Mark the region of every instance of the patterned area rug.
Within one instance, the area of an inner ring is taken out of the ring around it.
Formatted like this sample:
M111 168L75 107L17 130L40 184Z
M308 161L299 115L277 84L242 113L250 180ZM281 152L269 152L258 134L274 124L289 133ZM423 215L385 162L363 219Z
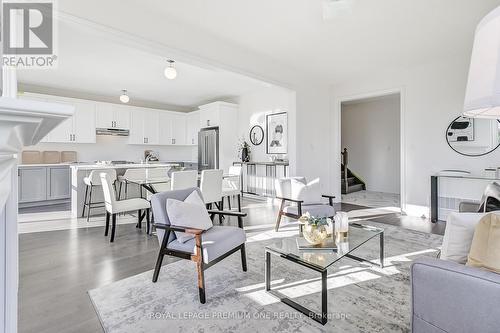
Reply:
M252 230L247 231L247 250L248 272L242 272L239 251L207 270L205 274L207 303L202 305L198 301L197 278L195 264L185 260L163 266L158 283L151 283L152 270L88 292L91 298L105 331L110 333L121 332L350 332L405 332L410 330L410 292L409 269L411 262L418 257L427 256L435 257L443 237L371 222L367 224L385 228L385 269L363 264L346 258L341 260L328 271L328 304L329 322L323 326L282 303L264 290L264 247L283 237L296 237L297 231L296 227L283 228L280 232ZM272 287L311 309L320 310L321 279L318 273L273 256L272 269ZM378 236L357 250L354 254L371 259L378 259Z

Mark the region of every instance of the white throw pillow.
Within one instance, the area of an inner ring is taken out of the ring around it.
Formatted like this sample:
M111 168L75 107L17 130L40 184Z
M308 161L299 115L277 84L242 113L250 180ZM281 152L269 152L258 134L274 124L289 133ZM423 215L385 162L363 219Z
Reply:
M205 230L210 229L213 225L206 208L205 204L198 194L196 190L195 190L183 201L172 199L167 199L166 204L166 208L169 219L172 226ZM175 231L175 234L179 242L183 243L195 237L187 233Z
M483 213L457 213L453 212L448 215L444 237L441 252L440 259L456 262L462 264L466 263L474 234L475 228L478 223L485 214Z
M321 203L321 194L319 178L318 178L306 184L305 183L295 179L291 179L291 187L292 199L297 200L302 200L306 204L312 204Z

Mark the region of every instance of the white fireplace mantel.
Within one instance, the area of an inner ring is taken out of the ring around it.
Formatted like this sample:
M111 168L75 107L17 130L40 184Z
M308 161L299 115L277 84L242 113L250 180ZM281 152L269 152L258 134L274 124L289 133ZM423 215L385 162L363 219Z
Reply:
M22 100L6 97L0 97L0 333L7 333L17 332L18 262L17 204L17 155L23 147L36 144L53 129L59 124L73 114L74 110L72 106L43 102Z

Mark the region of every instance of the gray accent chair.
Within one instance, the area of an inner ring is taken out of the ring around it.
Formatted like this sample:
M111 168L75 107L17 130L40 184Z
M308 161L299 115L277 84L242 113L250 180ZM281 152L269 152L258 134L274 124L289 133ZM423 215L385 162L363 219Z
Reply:
M433 333L452 332L457 333L462 332L466 333L475 332L487 333L500 332L500 274L487 271L444 260L426 258L415 261L411 267L412 308L411 325L413 333Z
M247 271L245 247L246 236L243 227L243 218L247 214L239 212L231 212L215 210L208 210L213 221L214 215L219 215L236 217L238 221L238 227L230 226L214 226L206 231L198 229L188 229L171 225L166 208L166 202L168 198L184 201L193 191L197 191L201 198L204 198L198 188L190 188L180 190L170 191L154 194L151 198L152 207L155 218L155 227L157 231L157 236L160 244L160 248L154 272L152 281L157 282L161 268L163 257L169 255L184 259L187 259L195 262L197 266L199 297L201 303L206 303L205 290L204 271L221 260L240 250L243 271ZM179 231L192 234L195 238L182 243L177 240L174 231Z
M295 199L292 192L291 181L293 179L301 182L307 184L305 177L290 177L288 178L283 178L276 180L275 186L276 188L277 199L281 200L280 208L278 214L276 222L275 231L278 231L283 216L298 220L303 214L308 213L312 216L320 218L323 217L329 217L333 218L335 214L333 199L335 199L335 196L327 195L322 195L322 198L327 198L329 203L327 204L319 202L314 202L310 203Z

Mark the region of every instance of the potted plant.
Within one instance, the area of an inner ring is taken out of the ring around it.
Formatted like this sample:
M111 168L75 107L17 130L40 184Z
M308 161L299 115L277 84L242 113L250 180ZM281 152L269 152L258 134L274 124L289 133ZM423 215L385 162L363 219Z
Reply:
M250 160L250 155L251 153L249 144L243 139L240 139L240 141L238 145L238 154L241 158L241 161L244 162L249 162Z
M308 212L302 216L299 220L303 225L303 235L307 242L313 245L317 245L323 242L328 236L327 228L328 222L328 218L318 218L311 216Z

